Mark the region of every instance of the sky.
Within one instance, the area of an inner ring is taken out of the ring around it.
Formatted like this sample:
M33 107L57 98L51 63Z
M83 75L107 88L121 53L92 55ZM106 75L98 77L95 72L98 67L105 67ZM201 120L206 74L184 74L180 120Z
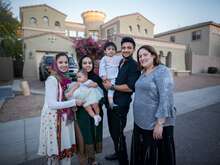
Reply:
M155 34L178 28L203 22L213 21L220 24L220 0L11 0L12 11L15 17L19 18L19 7L24 6L42 4L46 4L66 14L67 16L67 20L76 22L83 23L83 21L81 17L81 13L87 10L99 10L104 12L107 16L105 22L117 16L138 12L155 24L154 34Z

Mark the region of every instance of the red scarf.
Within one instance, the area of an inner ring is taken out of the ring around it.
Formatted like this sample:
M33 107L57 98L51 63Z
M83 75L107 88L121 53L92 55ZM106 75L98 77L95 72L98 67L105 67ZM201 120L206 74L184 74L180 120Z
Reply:
M71 81L68 77L66 77L64 72L61 72L58 68L56 61L55 60L52 66L51 75L54 75L57 79L58 82L61 86L62 90L61 99L62 97L61 101L63 101L68 100L65 97L64 92L67 88L67 85L72 82ZM61 110L59 110L57 111L58 115L64 116L62 115L65 114L67 115L67 122L72 121L73 121L74 117L74 114L72 110L70 109L72 108L65 108ZM57 97L59 100L59 96L60 94L58 91L58 95ZM59 90L59 85L58 88Z

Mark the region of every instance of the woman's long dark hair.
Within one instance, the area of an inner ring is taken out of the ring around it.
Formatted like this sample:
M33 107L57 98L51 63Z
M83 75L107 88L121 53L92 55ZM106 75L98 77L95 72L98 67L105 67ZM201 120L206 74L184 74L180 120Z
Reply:
M93 73L94 71L94 63L93 59L89 56L87 55L82 56L79 60L78 64L79 68L79 70L80 70L84 69L82 67L83 58L84 59L87 57L91 59L92 63L92 70L88 73Z

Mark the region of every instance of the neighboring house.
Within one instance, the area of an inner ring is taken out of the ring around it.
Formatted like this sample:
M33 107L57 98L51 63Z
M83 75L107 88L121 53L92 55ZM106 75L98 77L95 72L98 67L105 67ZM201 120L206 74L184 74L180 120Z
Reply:
M72 41L67 37L65 35L66 25L65 27L66 21L65 23L66 16L65 14L49 6L45 5L37 5L33 6L20 7L20 16L22 27L23 50L25 57L24 67L23 72L23 77L27 79L39 79L39 64L42 56L46 54L55 54L59 52L65 52L74 55L74 51L72 47Z
M154 38L154 24L142 15L139 13L135 13L116 17L104 23L106 17L105 13L98 11L86 11L81 14L84 23L81 23L66 21L67 16L63 13L45 4L42 5L26 6L20 8L20 15L22 26L23 49L25 55L25 59L23 75L25 79L39 79L39 72L38 68L41 57L45 54L55 54L59 52L66 52L73 55L75 58L75 52L73 46L73 40L78 38L91 36L95 39L106 39L115 42L120 50L120 41L123 36L132 36L135 40L137 44L137 50L141 45L148 44L154 46L158 52L161 58L161 61L169 67L173 69L177 72L186 70L185 65L185 56L186 46L183 44L175 43ZM136 51L133 57L136 58Z
M182 44L172 43L173 42L161 41L163 40L153 38L154 34L154 24L142 15L139 13L132 13L134 14L130 14L116 17L102 25L101 24L102 39L107 39L112 41L116 43L118 47L119 48L120 48L120 44L121 38L128 35L134 38L137 45L136 50L141 46L145 44L148 44L154 46L161 58L161 61L165 64L170 68L174 69L176 72L181 71L185 71L185 54L186 46ZM134 58L136 58L136 51L134 54Z
M176 43L184 44L188 46L188 52L190 56L190 50L192 55L192 57L186 60L189 64L188 69L192 70L192 73L205 72L207 72L208 68L208 67L212 66L217 67L220 71L220 24L215 23L210 21L211 22L206 22L193 25L184 27L158 34L157 33L154 37L157 39L162 39L162 40L171 42Z

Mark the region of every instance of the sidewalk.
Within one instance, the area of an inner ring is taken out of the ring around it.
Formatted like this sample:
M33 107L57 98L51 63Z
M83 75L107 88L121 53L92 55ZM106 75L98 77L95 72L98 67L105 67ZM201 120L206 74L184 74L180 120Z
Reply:
M32 164L36 162L36 164L40 164L46 160L38 158L40 157L36 155L38 144L39 131L40 121L40 117L35 117L37 118L32 118L4 123L0 123L0 130L1 134L0 139L0 147L1 145L0 152L1 152L0 157L0 163L5 165L10 164L18 164L22 163L27 164ZM178 111L178 115L193 111L213 104L220 103L220 86L211 87L200 89L184 92L175 93L174 98L175 96L175 104ZM104 119L103 133L104 139L103 153L98 156L99 160L103 161L103 158L106 153L110 153L112 150L111 141L108 137L109 137L106 115L104 115ZM131 131L133 125L132 105L128 115L127 125L125 131ZM185 125L187 122L187 126L191 121L185 120ZM128 132L128 142L131 136ZM214 117L217 117L218 111L216 115L213 113ZM185 135L185 132L181 132L180 134ZM112 162L107 162L107 164L112 164ZM201 123L195 123L199 126ZM214 131L218 133L217 129ZM195 115L195 121L197 118ZM220 121L220 118L217 119ZM103 113L106 114L106 112Z

